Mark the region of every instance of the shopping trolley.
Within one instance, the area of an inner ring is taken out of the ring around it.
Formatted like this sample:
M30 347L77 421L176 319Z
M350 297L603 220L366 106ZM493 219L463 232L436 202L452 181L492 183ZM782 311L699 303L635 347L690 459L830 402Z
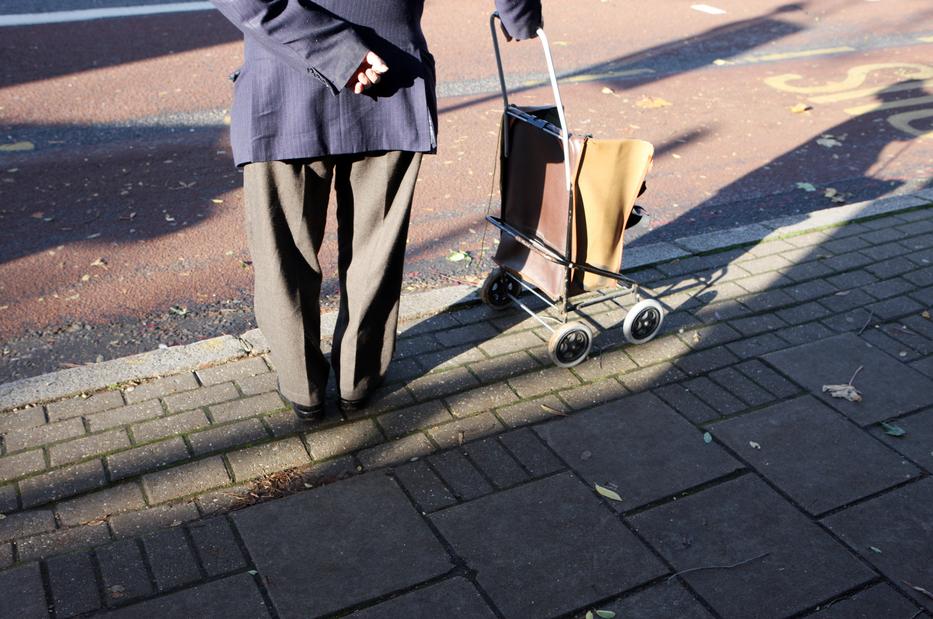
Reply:
M496 28L497 13L491 15L490 26L504 104L499 151L501 203L500 216L487 215L486 220L501 232L493 262L498 266L487 277L481 289L481 299L497 311L515 303L551 332L548 343L549 356L556 365L569 368L585 360L593 345L593 331L585 322L567 320L571 311L586 317L580 310L634 293L637 302L625 313L622 326L626 340L637 345L651 340L661 328L665 313L660 303L650 298L642 299L639 284L621 273L624 230L638 223L645 213L634 201L646 190L645 179L653 161L653 145L640 139L605 140L569 134L548 39L543 29L536 30L542 43L555 103L551 106L521 107L510 103ZM521 292L527 291L554 309L560 308L560 326L554 327L520 300ZM609 285L619 289L607 292Z

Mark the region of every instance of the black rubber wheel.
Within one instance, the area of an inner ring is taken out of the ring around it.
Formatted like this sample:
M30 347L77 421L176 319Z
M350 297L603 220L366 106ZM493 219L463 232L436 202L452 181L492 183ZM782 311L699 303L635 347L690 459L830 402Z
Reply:
M511 305L512 301L509 295L516 298L520 295L521 289L520 284L511 277L502 269L496 268L489 275L484 282L480 292L481 300L492 309L499 311L506 309Z
M581 323L574 322L563 325L553 333L549 339L548 346L549 355L554 364L560 367L573 367L585 360L592 346L592 334L588 327Z
M655 337L660 330L664 317L664 312L661 304L652 299L646 299L636 304L626 315L623 325L623 332L626 339L632 343L639 344L649 341Z

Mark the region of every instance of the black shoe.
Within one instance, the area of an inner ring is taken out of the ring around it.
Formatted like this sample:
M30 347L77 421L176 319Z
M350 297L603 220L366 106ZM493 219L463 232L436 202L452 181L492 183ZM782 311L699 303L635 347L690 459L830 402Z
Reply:
M340 412L345 413L351 413L358 412L365 409L369 402L369 396L364 397L356 400L349 400L342 398L338 398L337 404Z
M292 409L296 416L303 420L316 421L322 420L325 415L325 410L323 404L319 404L311 406L302 405L292 402Z

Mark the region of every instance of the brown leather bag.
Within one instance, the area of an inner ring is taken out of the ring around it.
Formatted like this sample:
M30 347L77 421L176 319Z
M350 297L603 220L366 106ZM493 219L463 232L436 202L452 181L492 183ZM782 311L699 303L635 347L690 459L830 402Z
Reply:
M652 162L653 146L641 140L606 140L572 136L569 141L573 191L568 193L563 149L556 121L556 108L520 108L510 105L504 116L501 167L502 221L551 251L537 251L503 231L494 261L535 285L553 299L563 299L588 289L608 286L616 280L562 265L554 256L614 272L621 271L624 232Z

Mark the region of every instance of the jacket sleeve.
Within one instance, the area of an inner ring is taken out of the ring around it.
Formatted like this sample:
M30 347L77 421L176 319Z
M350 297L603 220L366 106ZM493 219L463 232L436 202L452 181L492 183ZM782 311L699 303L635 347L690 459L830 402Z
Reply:
M496 7L503 24L510 35L516 39L528 39L536 36L536 30L542 26L542 10L540 0L496 0Z
M368 48L350 23L334 15L313 2L304 0L211 0L212 4L246 36L254 40L293 67L311 74L322 81L335 94L345 86L366 55Z

